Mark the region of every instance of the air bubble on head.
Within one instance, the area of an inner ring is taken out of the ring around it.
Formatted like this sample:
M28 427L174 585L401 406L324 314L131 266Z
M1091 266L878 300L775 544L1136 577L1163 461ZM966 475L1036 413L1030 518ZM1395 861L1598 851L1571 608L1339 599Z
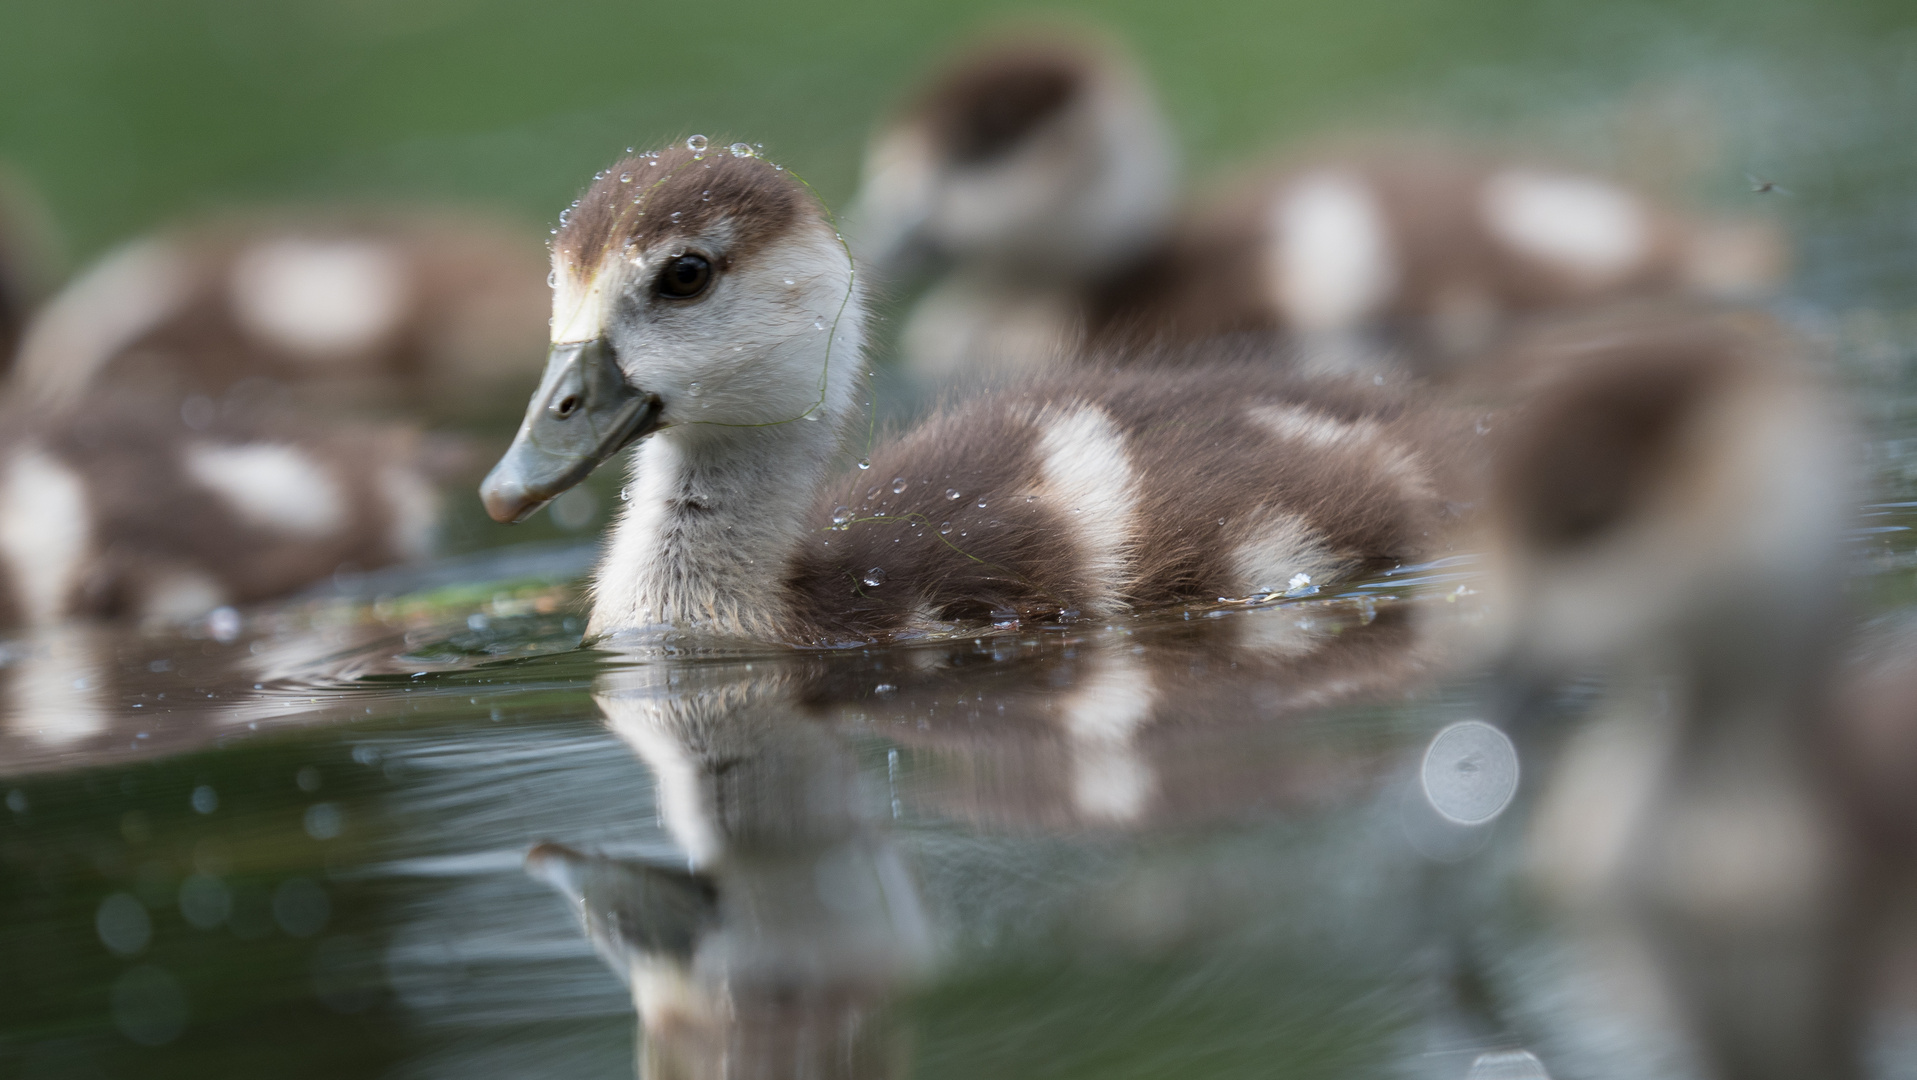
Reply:
M705 151L708 146L708 139L703 135L694 134L687 139L685 144L688 149L696 153Z
M903 477L895 477L892 483L891 488L892 492L896 494L902 493L906 490L907 482Z
M886 578L886 573L882 567L872 567L865 572L861 579L864 585L868 587L877 587L883 584Z
M742 142L736 142L730 145L729 149L733 156L741 158L755 157L756 153L753 147Z

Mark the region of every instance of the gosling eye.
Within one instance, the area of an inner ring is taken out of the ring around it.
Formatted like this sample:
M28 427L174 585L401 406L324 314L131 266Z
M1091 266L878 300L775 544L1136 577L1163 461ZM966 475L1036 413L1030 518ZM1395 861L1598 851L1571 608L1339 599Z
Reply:
M684 300L697 297L707 289L713 276L711 263L703 256L691 253L678 256L665 266L656 282L656 290L660 296L675 300Z

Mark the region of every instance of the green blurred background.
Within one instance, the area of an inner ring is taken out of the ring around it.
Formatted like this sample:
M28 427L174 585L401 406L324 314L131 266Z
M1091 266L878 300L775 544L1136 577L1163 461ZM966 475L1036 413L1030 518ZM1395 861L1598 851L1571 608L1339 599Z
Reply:
M956 39L1028 6L994 2L665 3L632 0L10 0L0 8L0 154L45 192L75 262L158 222L239 201L405 196L502 207L532 222L550 222L593 171L621 149L692 132L760 141L840 204L852 193L863 138L897 95ZM1790 188L1785 210L1815 234L1804 262L1821 291L1909 287L1908 251L1917 235L1917 4L1907 0L1706 0L1690 4L1656 0L1225 0L1209 3L1128 2L1047 10L1088 16L1121 31L1159 81L1199 177L1318 132L1427 125L1530 142L1710 201L1753 198L1746 172Z

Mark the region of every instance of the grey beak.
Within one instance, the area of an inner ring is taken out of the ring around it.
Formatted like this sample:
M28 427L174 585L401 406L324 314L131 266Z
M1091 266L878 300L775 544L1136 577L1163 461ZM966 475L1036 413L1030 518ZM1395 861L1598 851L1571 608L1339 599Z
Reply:
M481 484L480 495L489 515L498 522L520 522L556 496L585 478L599 463L659 427L660 398L628 385L608 342L602 339L553 346L545 375L510 448Z

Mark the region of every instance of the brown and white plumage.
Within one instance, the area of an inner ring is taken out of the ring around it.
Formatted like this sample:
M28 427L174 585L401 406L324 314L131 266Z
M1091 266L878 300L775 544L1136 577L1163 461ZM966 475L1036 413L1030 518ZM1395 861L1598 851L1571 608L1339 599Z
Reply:
M1169 371L1061 379L971 401L872 454L869 467L840 482L831 473L860 410L863 302L849 259L810 194L773 166L752 156L675 149L619 162L596 182L570 216L555 248L554 356L515 445L483 489L495 518L523 517L612 453L638 439L626 503L595 581L594 633L662 626L768 640L838 644L1011 610L1020 618L1119 613L1136 607L1329 583L1385 562L1417 558L1438 546L1462 435L1443 417L1390 400L1372 388L1307 388L1267 365L1193 362ZM700 290L681 299L666 292L696 278Z
M905 365L922 379L1003 378L1100 355L1112 342L1146 338L1190 341L1223 333L1252 332L1281 337L1303 362L1329 368L1406 366L1421 373L1442 373L1491 343L1510 322L1537 312L1646 294L1744 297L1764 292L1782 272L1782 242L1764 221L1719 221L1679 213L1619 183L1582 171L1431 140L1398 139L1305 151L1178 211L1173 203L1176 154L1147 79L1120 50L1095 35L1055 33L1032 42L1008 34L968 49L929 81L873 140L854 223L862 254L884 278L928 258L944 263L945 276L918 301L900 334Z
M1846 425L1814 377L1802 344L1776 324L1750 317L1651 319L1609 325L1586 324L1557 341L1536 373L1533 400L1515 420L1491 489L1492 583L1507 621L1503 676L1521 687L1598 674L1607 687L1593 717L1568 739L1541 801L1532 839L1536 878L1613 968L1641 959L1665 997L1636 996L1648 1022L1677 1025L1713 1076L1738 1079L1857 1075L1859 1014L1854 962L1860 892L1853 846L1818 750L1842 605L1841 547L1852 488ZM1526 732L1536 724L1524 707L1508 719Z
M1181 219L1157 249L1088 293L1086 333L1091 341L1143 332L1181 337L1248 330L1284 334L1320 364L1370 366L1396 362L1431 375L1465 364L1515 322L1530 316L1644 296L1744 298L1763 294L1782 271L1782 242L1764 221L1717 221L1681 214L1621 184L1581 170L1434 142L1399 140L1295 155L1289 164L1245 181Z
M544 306L536 240L496 221L437 212L300 211L238 215L182 226L122 246L93 265L47 304L26 331L13 379L14 392L41 407L70 407L96 386L160 397L244 395L251 401L288 397L294 402L427 408L443 412L479 408L515 375L514 361L538 343Z
M174 409L155 410L144 400L98 401L83 414L39 416L16 404L0 427L0 629L50 624L72 617L187 618L217 607L281 595L326 578L342 567L369 568L425 555L430 544L437 514L437 495L419 462L416 435L402 427L318 427L279 415L217 421L197 431L185 426Z

